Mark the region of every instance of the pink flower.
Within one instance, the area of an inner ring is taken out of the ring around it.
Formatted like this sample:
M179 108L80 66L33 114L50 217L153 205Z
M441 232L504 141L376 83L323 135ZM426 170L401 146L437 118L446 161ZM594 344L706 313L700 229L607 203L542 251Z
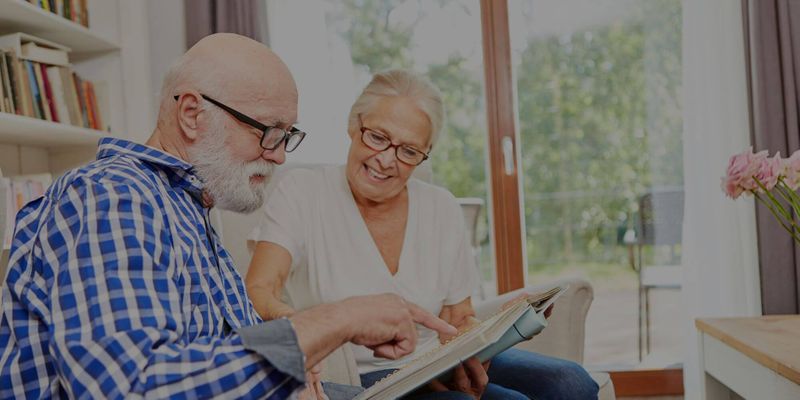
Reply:
M762 160L758 171L755 177L765 188L768 191L774 188L783 172L784 167L784 163L780 156L780 151L772 158L766 158ZM758 186L756 191L763 192L760 186Z
M753 191L759 188L753 177L760 171L762 162L767 159L768 155L767 151L762 151L754 155L752 147L747 150L731 157L727 170L726 176L722 178L722 189L731 198L736 199L745 191Z
M786 177L785 182L792 191L797 190L800 186L800 150L793 153L790 157L784 160L784 173Z

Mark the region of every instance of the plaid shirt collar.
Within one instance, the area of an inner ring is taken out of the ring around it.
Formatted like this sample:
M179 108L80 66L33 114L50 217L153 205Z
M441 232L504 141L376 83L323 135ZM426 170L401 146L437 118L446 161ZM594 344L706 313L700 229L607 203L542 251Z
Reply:
M201 178L197 176L194 167L189 163L161 150L127 140L109 137L104 137L98 143L97 160L118 156L125 156L137 159L156 166L166 174L171 184L185 190L189 193L206 208L213 207L214 201L204 188L204 184Z

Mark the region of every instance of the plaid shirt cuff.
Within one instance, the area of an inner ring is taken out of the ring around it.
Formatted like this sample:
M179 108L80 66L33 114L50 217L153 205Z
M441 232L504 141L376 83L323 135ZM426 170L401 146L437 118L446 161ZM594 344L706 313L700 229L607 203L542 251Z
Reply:
M305 356L300 347L293 326L287 318L273 320L264 322L259 324L240 328L236 330L242 339L244 347L261 355L275 368L302 383L306 383Z

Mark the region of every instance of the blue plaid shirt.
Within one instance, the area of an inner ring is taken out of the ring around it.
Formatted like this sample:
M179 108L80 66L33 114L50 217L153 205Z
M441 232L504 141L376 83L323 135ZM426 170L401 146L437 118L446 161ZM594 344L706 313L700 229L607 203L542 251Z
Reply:
M262 398L286 398L303 384L302 355L288 320L261 322L246 294L241 278L210 225L208 211L201 200L203 185L189 164L163 152L124 140L108 138L101 140L96 160L57 179L44 196L26 205L17 215L7 277L2 290L2 318L0 322L0 398L33 397L121 398L125 397L170 398L233 397ZM272 332L273 338L260 339L267 346L249 346L246 332Z

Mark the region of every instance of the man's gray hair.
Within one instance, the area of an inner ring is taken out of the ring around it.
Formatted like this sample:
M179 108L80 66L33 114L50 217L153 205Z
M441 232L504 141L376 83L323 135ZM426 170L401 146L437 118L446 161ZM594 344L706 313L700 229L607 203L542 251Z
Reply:
M202 79L203 67L197 63L189 62L186 57L182 57L171 65L164 77L161 88L159 101L161 109L174 103L174 96L180 94L179 89L190 84L192 89L198 90L202 93L211 96L219 96L216 85ZM203 108L212 108L207 101L203 100L201 104Z
M390 97L406 97L413 101L422 112L428 117L431 127L430 145L435 144L438 138L444 122L444 108L441 93L428 79L420 75L404 70L390 70L375 74L370 82L364 89L352 106L348 119L349 128L353 129L358 126L360 116L367 113L372 109L379 99Z

